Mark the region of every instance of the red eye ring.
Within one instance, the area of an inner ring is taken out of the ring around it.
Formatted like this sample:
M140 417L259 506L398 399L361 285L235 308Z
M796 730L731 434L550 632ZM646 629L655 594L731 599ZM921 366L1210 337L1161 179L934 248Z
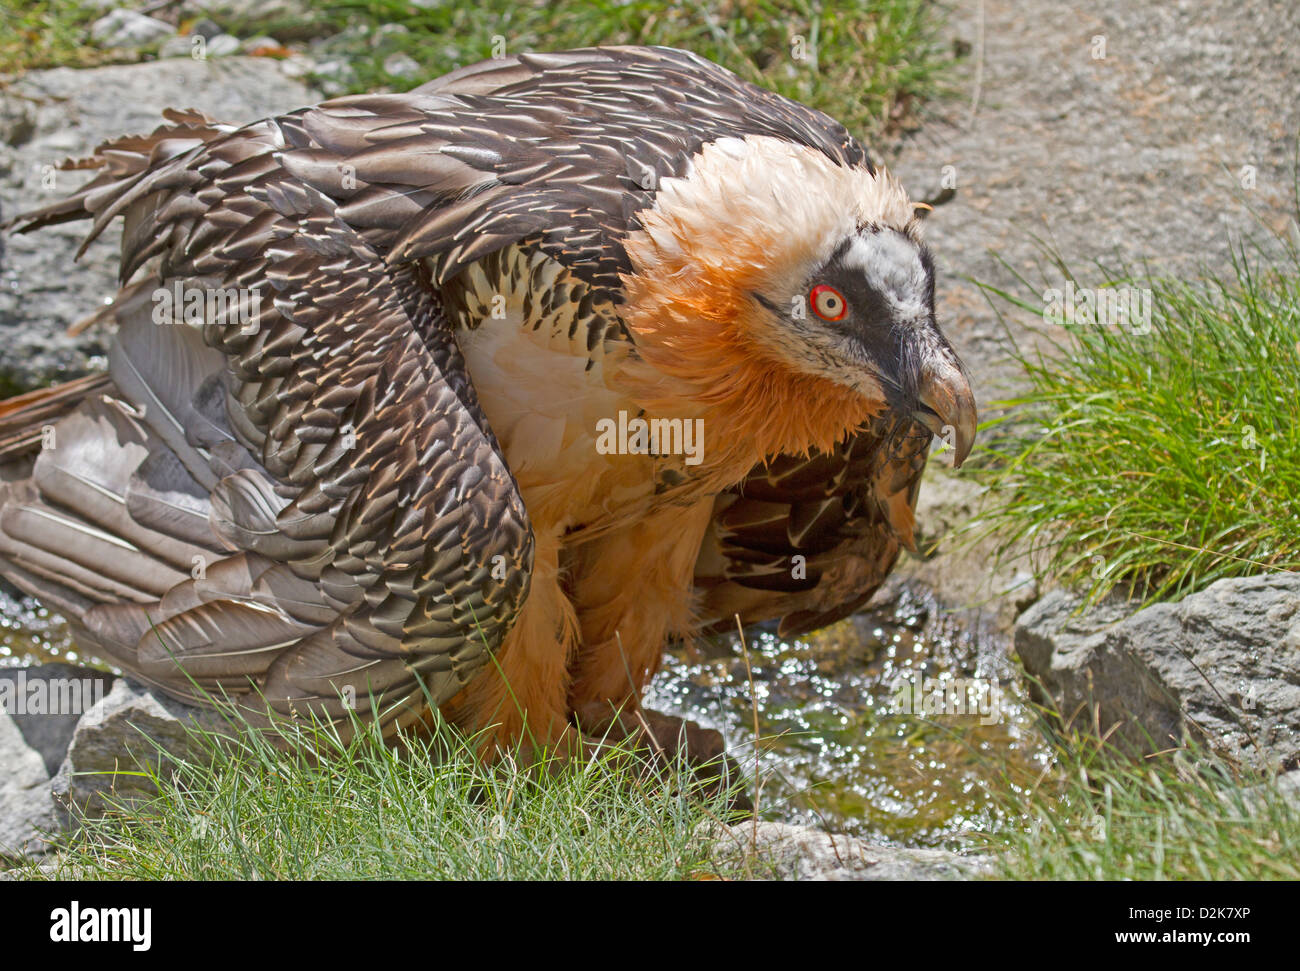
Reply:
M834 287L822 284L814 287L810 293L810 302L814 313L820 318L829 322L834 322L843 319L847 313L847 302L841 293Z

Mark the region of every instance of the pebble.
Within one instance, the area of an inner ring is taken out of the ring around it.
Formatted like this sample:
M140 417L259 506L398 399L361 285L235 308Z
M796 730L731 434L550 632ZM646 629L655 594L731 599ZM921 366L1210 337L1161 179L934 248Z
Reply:
M129 48L142 47L159 41L174 34L177 30L173 25L131 10L118 8L91 24L90 37L104 48Z

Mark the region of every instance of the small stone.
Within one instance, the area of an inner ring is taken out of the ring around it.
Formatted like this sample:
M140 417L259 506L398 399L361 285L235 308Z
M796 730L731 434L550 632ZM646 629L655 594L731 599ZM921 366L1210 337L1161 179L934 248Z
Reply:
M210 40L224 32L221 26L211 19L203 18L190 25L189 34L203 37L206 40Z
M317 63L314 59L307 55L299 53L280 62L281 73L287 78L293 79L306 78L316 72L318 67Z
M417 76L420 70L420 65L413 58L403 53L395 53L386 58L382 65L385 72L392 76L402 78L411 78Z
M314 71L321 89L327 94L332 96L344 93L347 89L356 79L355 71L347 60L340 58L331 58L316 62Z
M38 856L47 849L46 835L60 832L62 827L51 798L49 776L40 753L29 746L8 713L0 707L0 856Z
M219 57L232 55L239 52L241 44L237 37L229 34L219 34L208 40L206 54L211 57Z
M53 776L63 762L81 716L106 695L115 679L112 674L94 669L58 662L52 662L41 665L0 669L0 707L5 708L27 745L40 754L45 763L48 775ZM41 705L31 704L35 696L45 699Z
M378 43L386 38L393 37L401 37L408 36L410 32L409 28L402 24L392 23L382 25L375 29L372 39L372 43Z
M838 881L914 881L965 880L992 876L995 862L987 856L965 856L943 850L899 848L873 844L852 836L775 822L764 821L725 826L716 837L716 853L724 859L744 866L747 875L755 879Z
M175 35L165 40L158 52L160 58L194 57L197 51L205 51L206 47L201 38L187 35Z
M1118 746L1144 755L1198 740L1222 757L1266 771L1300 764L1300 687L1295 678L1295 654L1284 647L1297 632L1292 616L1300 590L1299 573L1280 573L1224 579L1176 603L1161 603L1139 610L1138 605L1114 596L1079 613L1080 598L1059 590L1048 594L1016 620L1015 647L1029 675L1046 689L1059 712L1096 714L1099 732L1108 733Z
M133 48L147 46L175 34L177 28L165 22L130 10L120 8L95 21L90 28L90 37L104 48Z
M15 100L0 102L0 142L10 146L19 146L30 140L35 132L35 118L30 106L19 102Z
M264 56L270 53L280 53L284 52L284 47L276 38L264 35L260 35L248 39L242 42L240 49L242 53L255 56Z
M97 814L116 804L150 798L158 792L150 779L136 774L140 762L147 763L164 776L172 758L199 754L192 729L220 731L226 726L222 715L213 709L200 709L166 697L156 696L140 685L123 678L114 682L110 691L78 721L63 763L51 783L53 795L60 805L74 805L78 811Z

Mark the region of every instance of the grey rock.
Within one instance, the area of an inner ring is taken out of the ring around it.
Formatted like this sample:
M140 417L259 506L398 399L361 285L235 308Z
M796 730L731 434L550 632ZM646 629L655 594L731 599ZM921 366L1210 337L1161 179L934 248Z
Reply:
M1015 648L1030 676L1039 681L1063 716L1091 720L1095 711L1098 731L1111 732L1119 745L1144 754L1200 739L1221 756L1267 771L1300 767L1300 574L1281 573L1223 580L1177 603L1156 605L1134 612L1136 606L1114 599L1080 614L1080 599L1062 591L1051 592L1022 615L1015 626Z
M145 765L164 778L180 757L204 757L203 747L194 741L193 727L222 734L227 726L219 712L157 697L138 684L119 678L89 709L69 722L61 717L12 715L0 707L0 857L37 858L48 851L50 839L67 831L75 815L94 815L157 794L152 782L137 773ZM104 678L104 674L66 665L52 664L23 670L29 684L37 678L52 679L71 675ZM13 684L15 673L7 671L2 674ZM49 768L53 758L58 757L57 772Z
M415 77L420 72L420 66L413 58L403 53L396 53L387 57L383 63L383 70L394 77L407 78Z
M162 778L171 770L174 758L202 757L201 748L194 742L193 729L222 732L227 724L216 710L201 709L167 698L161 698L127 678L117 679L111 691L79 721L65 759L52 783L52 793L61 806L91 815L155 795L157 791L150 779L133 773L146 764Z
M210 40L223 33L223 28L219 24L212 20L206 17L198 20L190 27L189 34L201 36L206 40Z
M51 798L50 776L40 753L28 745L12 718L0 709L0 857L32 857L44 853L48 847L47 838L62 831L63 824Z
M29 105L11 101L2 101L0 105L0 143L13 147L20 146L32 138L36 131L35 113L33 108Z
M308 79L316 73L317 63L315 59L308 54L298 53L280 62L282 71L286 77Z
M105 48L136 48L156 43L174 34L177 30L173 25L129 9L118 8L92 23L90 30L91 38Z
M758 878L818 881L969 880L993 876L993 862L987 857L961 855L941 850L896 848L873 844L851 836L827 833L816 829L766 821L724 827L715 844L715 854L725 861L742 864L747 875Z
M158 54L160 58L192 57L198 59L206 55L206 41L197 35L191 34L189 35L175 35L167 39L159 49Z
M67 157L85 156L104 139L155 129L166 106L195 107L223 121L240 124L315 103L320 95L282 71L280 60L237 57L197 60L185 58L82 70L33 71L0 91L0 119L15 118L8 126L10 144L0 145L0 221L58 198L86 180L90 173L56 171L53 167ZM103 328L93 328L74 338L66 334L67 327L89 315L116 291L116 258L120 229L111 226L76 264L73 257L86 230L86 223L67 223L27 235L0 235L0 391L19 390L101 369L108 338Z
M213 37L207 42L206 50L207 56L218 57L224 57L238 53L241 45L239 39L232 35L223 33Z
M8 867L5 860L0 859L0 882L57 879L64 865L58 854L50 854L49 856L34 858L18 858L14 866ZM63 879L75 879L75 877L68 875Z
M284 47L276 38L265 35L257 35L241 42L241 52L248 54L254 54L265 51L280 50Z
M99 670L55 662L32 667L0 669L0 708L5 709L27 744L42 756L48 776L53 776L63 762L80 717L110 691L115 676Z
M1286 799L1300 809L1300 768L1281 775L1276 781L1277 789Z
M1248 812L1258 812L1280 800L1288 805L1292 811L1300 813L1300 768L1279 775L1269 781L1224 794L1223 802L1231 808L1242 807Z

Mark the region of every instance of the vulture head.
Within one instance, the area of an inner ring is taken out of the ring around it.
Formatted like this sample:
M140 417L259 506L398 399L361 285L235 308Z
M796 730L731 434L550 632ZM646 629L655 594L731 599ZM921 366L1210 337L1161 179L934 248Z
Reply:
M758 425L768 425L771 452L796 453L833 446L862 421L885 411L908 415L953 446L958 466L970 452L976 429L976 406L964 367L935 320L934 262L921 239L919 218L901 185L884 170L843 166L806 145L754 135L716 140L700 151L683 177L664 179L652 208L638 215L641 229L629 238L628 249L635 271L624 279L629 301L624 313L651 363L691 389L676 389L714 407L729 433L762 435Z

